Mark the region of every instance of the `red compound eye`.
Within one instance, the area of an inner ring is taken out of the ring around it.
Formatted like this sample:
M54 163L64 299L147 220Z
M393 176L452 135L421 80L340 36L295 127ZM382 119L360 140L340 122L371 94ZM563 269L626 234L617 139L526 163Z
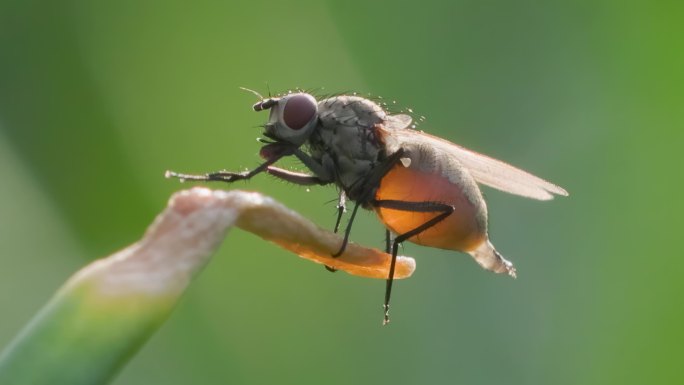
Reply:
M295 94L287 98L283 113L283 123L291 129L296 130L302 129L304 127L309 123L316 113L317 109L316 101L311 95L305 94Z

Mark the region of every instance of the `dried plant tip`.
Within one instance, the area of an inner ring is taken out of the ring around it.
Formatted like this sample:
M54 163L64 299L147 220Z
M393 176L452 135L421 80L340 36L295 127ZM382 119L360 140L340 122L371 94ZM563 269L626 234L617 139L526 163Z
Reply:
M383 279L387 278L391 256L376 249L366 248L350 242L344 253L336 259L332 257L342 243L341 237L329 231L322 229L292 210L284 206L271 198L255 192L210 190L203 188L194 188L174 194L169 205L170 209L192 206L203 203L195 208L200 215L207 215L229 209L236 212L236 225L297 254L303 258L360 276ZM415 268L415 262L411 257L398 256L394 275L397 280L411 275Z

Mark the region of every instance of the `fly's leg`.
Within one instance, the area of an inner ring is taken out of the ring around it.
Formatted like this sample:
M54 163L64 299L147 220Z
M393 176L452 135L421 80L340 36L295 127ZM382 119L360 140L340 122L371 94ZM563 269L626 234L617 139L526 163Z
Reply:
M270 166L265 170L265 172L278 178L298 185L323 185L331 183L322 179L314 175L305 174L282 169L276 167ZM339 223L341 216L344 211L344 195L340 195L340 200L342 206L338 205L339 215L338 213L337 225ZM338 270L325 264L326 271L335 272ZM337 232L337 226L336 224L335 232Z
M325 185L331 183L318 177L318 176L295 172L287 170L272 166L268 166L265 172L282 180L295 184L304 186L317 185Z
M171 171L166 171L165 176L167 178L178 178L182 181L220 181L230 183L240 180L246 180L268 169L269 166L281 158L279 157L273 157L251 171L238 173L224 171L209 173L202 175L197 175L178 173Z
M343 215L346 211L346 194L344 191L340 191L337 208L338 210L337 217L334 229L334 233L337 233L339 229L340 222Z
M182 181L220 181L230 183L240 180L247 180L260 173L266 172L283 180L302 185L327 184L333 180L328 178L312 169L315 175L310 175L293 172L275 167L270 166L285 156L295 155L299 158L307 158L309 164L315 165L315 161L311 160L307 155L303 153L296 147L288 143L275 142L267 145L261 148L260 154L266 161L251 171L241 172L233 172L223 171L198 175L186 174L170 171L166 171L165 176L168 178L178 178Z
M384 310L384 318L383 325L389 323L389 305L394 276L395 267L399 244L410 238L419 234L442 221L454 212L455 208L453 206L442 203L434 202L412 202L393 200L375 200L370 203L376 207L412 212L434 212L439 214L413 229L398 235L391 243L389 239L389 229L387 232L387 249L391 245L391 260L388 278L386 282L386 287L385 298L383 306Z
M340 248L336 253L332 255L334 258L338 257L343 254L345 250L348 243L349 237L351 231L352 225L359 207L361 203L356 202L348 223L345 229L345 232L343 242Z
M336 222L334 228L334 233L337 233L339 230L339 226L343 215L346 211L346 194L342 189L339 196L337 208L338 210ZM325 265L326 270L331 272L335 272L338 270L330 266ZM344 246L341 250L344 251Z
M282 180L299 185L324 185L330 183L317 177L317 176L294 172L269 165L267 162L251 171L240 173L222 171L200 175L178 173L171 171L167 171L165 175L168 178L176 177L183 181L220 181L230 183L240 180L246 180L262 172L265 172Z
M404 154L403 149L400 149L391 155L383 162L375 167L369 176L363 179L357 180L350 188L354 195L359 197L355 199L355 205L346 228L343 242L338 252L331 256L338 257L343 254L346 248L351 230L352 225L358 209L360 205L364 205L369 202L373 202L372 196L376 192L373 186L377 186L384 175L398 162ZM340 218L338 217L336 228L338 227Z
M223 171L198 175L178 173L171 171L167 171L165 175L168 178L176 177L183 181L220 181L230 183L240 180L247 180L260 173L265 172L278 178L285 181L300 185L324 185L332 182L331 178L326 177L327 174L320 171L317 173L312 169L315 175L306 174L285 170L271 165L284 157L295 154L299 158L307 159L308 164L315 165L315 161L297 149L286 144L274 143L262 147L261 154L267 160L262 164L250 171L240 173Z

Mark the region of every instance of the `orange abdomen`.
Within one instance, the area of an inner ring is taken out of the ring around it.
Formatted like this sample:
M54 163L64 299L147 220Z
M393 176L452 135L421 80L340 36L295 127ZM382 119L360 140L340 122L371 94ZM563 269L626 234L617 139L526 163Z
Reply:
M376 200L394 200L410 202L436 202L451 205L455 208L454 212L442 221L410 239L411 242L427 246L462 251L470 251L480 245L487 238L487 220L486 207L478 188L468 175L466 179L456 183L439 172L429 172L411 167L404 167L400 162L384 176L376 193ZM440 214L439 212L431 213L415 212L384 208L375 208L380 220L392 231L397 234L405 233L419 226Z

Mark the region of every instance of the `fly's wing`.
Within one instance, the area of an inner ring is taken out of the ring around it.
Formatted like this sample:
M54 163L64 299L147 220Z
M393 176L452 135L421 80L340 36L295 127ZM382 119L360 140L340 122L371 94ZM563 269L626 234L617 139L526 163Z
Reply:
M413 120L411 116L406 114L398 114L396 115L389 115L385 117L384 125L386 129L392 130L408 128L411 124Z
M476 152L467 149L454 144L452 150L453 156L457 158L468 170L477 182L509 193L540 200L552 200L555 194L563 196L567 196L568 192L562 188L556 185L520 169L498 160Z
M505 192L529 198L541 200L551 200L555 195L568 196L567 191L556 185L506 163L479 153L472 151L442 139L417 131L409 129L397 129L398 125L391 125L384 130L389 147L399 147L404 143L422 143L431 148L455 159L464 166L477 182Z

